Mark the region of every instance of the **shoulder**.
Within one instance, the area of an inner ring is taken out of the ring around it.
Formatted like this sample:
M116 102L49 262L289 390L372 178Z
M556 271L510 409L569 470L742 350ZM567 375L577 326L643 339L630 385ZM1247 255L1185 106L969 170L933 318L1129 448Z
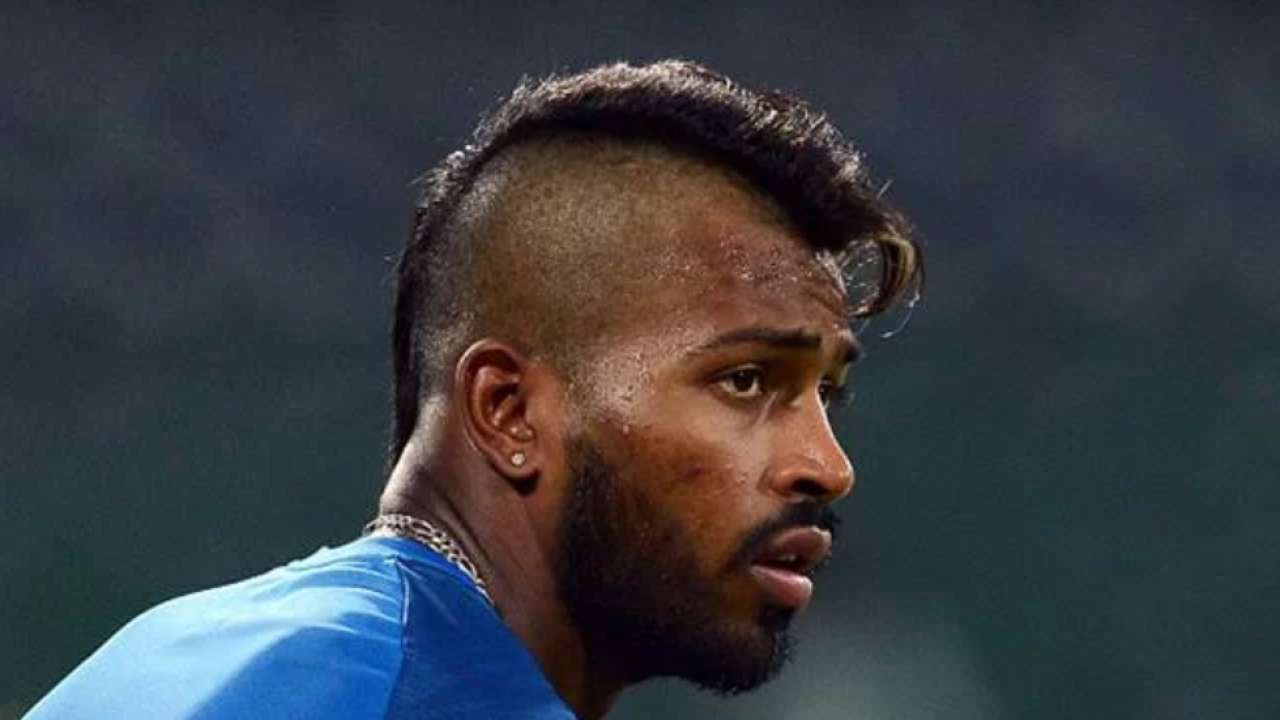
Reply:
M310 557L247 580L172 600L145 612L122 629L34 708L31 717L184 717L223 718L256 717L382 717L401 668L405 596L403 564L395 546L367 538L338 548L321 550Z
M172 718L229 719L270 717L324 720L343 718L542 718L560 720L572 718L531 656L462 571L415 542L394 538L365 538L289 564L248 580L178 598L145 612L111 638L33 709L27 720L54 718Z

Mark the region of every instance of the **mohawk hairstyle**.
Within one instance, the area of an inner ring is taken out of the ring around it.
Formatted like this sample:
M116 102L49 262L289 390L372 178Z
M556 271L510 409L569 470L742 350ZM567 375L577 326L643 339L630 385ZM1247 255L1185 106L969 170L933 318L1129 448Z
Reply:
M599 66L577 74L522 81L507 100L479 123L469 144L452 153L424 177L423 189L415 213L411 236L398 264L393 326L394 415L389 460L394 465L415 427L421 400L449 375L434 356L466 309L457 307L456 271L446 260L455 253L449 245L468 240L451 231L461 207L487 163L505 150L524 141L563 134L588 132L616 138L650 140L731 168L777 202L815 248L833 253L842 263L871 251L878 270L874 293L851 309L854 317L868 317L882 312L920 283L923 273L922 257L905 217L882 200L868 177L861 155L827 119L805 102L778 91L751 91L710 68L688 61L668 60L642 66L621 63Z

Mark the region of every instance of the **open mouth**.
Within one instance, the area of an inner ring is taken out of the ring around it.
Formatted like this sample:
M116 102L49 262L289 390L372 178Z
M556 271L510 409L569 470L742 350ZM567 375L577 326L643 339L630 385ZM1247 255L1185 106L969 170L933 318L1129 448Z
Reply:
M751 561L750 570L752 576L775 604L798 610L806 607L813 593L813 582L810 576L814 569L829 555L831 546L831 534L814 526L807 526L785 530L771 537Z

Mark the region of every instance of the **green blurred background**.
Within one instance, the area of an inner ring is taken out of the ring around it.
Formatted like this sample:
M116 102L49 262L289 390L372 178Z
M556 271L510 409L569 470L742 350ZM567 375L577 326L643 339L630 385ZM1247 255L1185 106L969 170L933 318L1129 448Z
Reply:
M707 62L751 84L781 87L812 99L867 150L872 166L918 223L930 255L929 293L904 331L890 341L873 339L897 318L868 329L870 356L857 372L858 399L838 420L860 474L837 560L800 628L800 657L779 682L727 702L663 681L626 694L616 718L1280 718L1280 302L1277 192L1280 188L1280 13L1272 3L1111 3L1053 11L1027 3L612 4L308 3L268 10L255 3L8 4L0 13L0 603L0 717L15 717L125 621L162 598L242 577L355 535L381 485L387 411L389 274L408 225L412 179L448 152L519 77L613 60L683 56Z

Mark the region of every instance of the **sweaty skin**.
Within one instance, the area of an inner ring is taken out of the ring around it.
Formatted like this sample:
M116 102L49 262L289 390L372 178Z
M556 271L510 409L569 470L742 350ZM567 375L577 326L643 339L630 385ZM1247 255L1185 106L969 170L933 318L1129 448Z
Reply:
M764 638L759 617L773 599L735 558L747 535L794 503L831 503L853 489L852 466L834 437L824 406L826 392L843 381L855 344L848 327L845 293L830 258L815 254L776 206L729 170L651 145L568 137L515 148L491 165L464 220L476 240L471 263L474 313L446 391L425 399L419 422L387 485L379 510L417 514L443 524L474 558L504 619L535 656L551 683L581 718L601 717L623 688L656 672L643 658L629 657L599 633L574 623L555 578L556 559L566 552L557 535L571 485L571 442L588 439L617 471L621 501L641 508L689 546L665 549L657 533L636 536L636 553L681 552L713 591L715 632L750 643ZM730 332L762 329L812 343L715 342ZM527 458L518 468L508 460L518 450Z

